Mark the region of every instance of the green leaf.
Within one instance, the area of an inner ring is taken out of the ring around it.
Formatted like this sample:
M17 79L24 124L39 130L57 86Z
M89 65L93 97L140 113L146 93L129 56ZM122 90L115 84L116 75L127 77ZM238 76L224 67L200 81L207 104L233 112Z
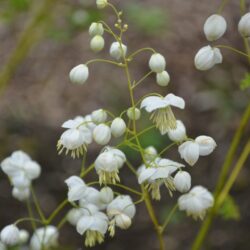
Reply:
M244 90L250 87L250 73L246 73L243 79L241 80L240 85L241 90Z
M239 208L235 201L232 197L228 195L226 198L219 211L219 215L225 220L239 220L240 218L240 213Z

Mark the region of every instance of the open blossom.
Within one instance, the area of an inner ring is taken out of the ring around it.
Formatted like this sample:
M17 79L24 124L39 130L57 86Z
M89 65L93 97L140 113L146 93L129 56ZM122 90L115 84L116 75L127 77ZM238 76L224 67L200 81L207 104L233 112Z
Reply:
M102 183L116 183L116 181L120 182L120 179L118 175L119 171L119 170L123 165L126 160L126 157L124 153L117 149L108 147L101 153L100 153L95 162L95 167L96 171L99 176L99 182Z
M220 15L216 14L214 14L207 18L207 19L204 25L204 32L206 37L208 41L214 41L222 37L225 32L227 27L227 22L226 24L225 18Z
M214 65L222 63L222 55L219 49L217 48L212 48L212 47L208 45L209 46L202 47L197 53L194 60L195 67L199 70L207 70L211 69Z
M62 127L67 129L61 136L58 142L57 147L60 155L62 153L64 149L66 150L66 154L71 151L71 155L73 158L78 157L81 155L83 155L87 148L86 146L92 142L92 133L90 129L86 126L87 123L83 117L77 117L72 120L69 120L63 123Z
M176 190L175 189L173 181L173 177L170 175L173 173L177 170L183 167L184 167L184 165L174 161L167 159L163 159L158 157L153 161L149 162L147 166L143 165L138 169L138 180L139 184L146 183L146 187L150 192L151 190L152 198L156 200L160 200L161 199L160 188L163 183L167 188L170 194L171 195L172 195L172 191Z
M204 218L208 209L213 206L214 202L214 199L211 193L205 188L201 186L195 186L186 194L180 196L178 200L178 205L180 210L182 210L186 211L188 216L190 215L191 216L195 219L199 218L202 219Z
M130 196L126 195L119 195L108 205L107 210L108 217L112 220L110 222L109 231L111 236L114 236L115 232L115 226L117 226L122 229L126 229L130 226L132 222L132 218L133 218L136 212L136 208Z
M36 229L34 233L31 238L30 243L30 249L33 250L39 250L52 248L57 246L58 245L58 241L59 233L56 227L51 225L48 225L48 226L41 228Z
M65 182L68 187L68 201L73 202L73 201L77 201L81 199L85 196L85 194L87 187L83 180L79 177L75 176L72 176L65 180Z
M154 53L151 57L149 61L149 66L152 71L158 73L160 73L164 71L166 66L166 62L164 56L162 56L162 55L158 53Z
M175 129L177 125L175 117L172 111L171 106L176 107L182 109L184 109L185 105L185 101L180 97L177 96L173 94L169 94L164 97L154 96L145 97L141 103L141 108L145 108L147 112L152 113L151 117L150 117L156 125L156 127L160 130L161 134L163 134L167 132L171 129Z
M20 232L18 228L13 224L5 226L1 231L0 236L0 238L1 242L8 246L12 246L18 244L19 242L19 232Z
M78 84L82 84L85 83L89 76L89 70L87 66L88 65L83 64L79 64L81 65L76 66L70 71L69 76L70 79L72 83Z
M118 42L114 42L111 44L110 51L110 56L117 60L118 61L124 56L126 56L127 50L127 46L123 44L121 44Z

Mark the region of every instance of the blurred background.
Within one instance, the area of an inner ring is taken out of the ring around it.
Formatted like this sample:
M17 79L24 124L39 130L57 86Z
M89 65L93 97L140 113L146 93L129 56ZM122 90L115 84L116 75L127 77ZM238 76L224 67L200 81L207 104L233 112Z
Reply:
M63 155L57 156L56 143L62 132L61 124L68 119L87 114L98 108L108 109L117 115L130 104L126 82L119 69L105 64L90 65L90 78L84 86L71 85L67 76L72 67L95 57L108 57L109 46L113 41L109 35L105 35L106 49L96 56L90 51L88 29L90 23L104 18L109 23L115 21L109 8L99 12L96 8L94 0L0 0L0 160L10 155L12 151L21 149L29 154L41 164L43 170L41 178L34 183L43 209L47 215L65 198L66 189L64 181L68 176L78 173L80 169L80 160L74 160ZM195 167L188 169L192 176L193 185L201 184L213 191L222 164L234 132L238 125L242 113L249 100L249 89L245 89L249 67L246 59L226 50L222 50L224 62L207 72L198 72L193 66L193 57L200 47L207 45L202 29L206 18L217 11L220 1L216 0L190 1L178 0L146 0L142 1L132 0L112 0L123 12L130 29L123 38L130 52L143 47L152 47L164 55L167 61L167 69L171 77L171 84L166 88L161 88L155 82L154 76L149 77L136 91L136 99L150 92L158 92L163 95L172 92L186 99L186 111L176 111L176 116L184 122L190 137L195 137L202 134L212 136L219 145L212 155L201 159ZM204 249L250 249L249 235L250 231L250 203L249 199L250 185L250 171L248 162L238 178L231 192L232 197L227 199L208 236ZM125 231L117 230L116 238L106 240L104 244L93 249L113 250L140 249L154 250L159 247L150 221L147 216L145 207L142 203L138 208L136 217L130 230ZM184 213L177 212L167 230L165 238L168 250L189 249L201 223L186 217ZM0 171L0 228L11 223L18 218L27 216L25 205L11 198L11 188L5 175ZM223 13L228 23L227 33L216 44L228 44L244 51L243 41L237 31L237 24L240 17L239 1L231 0L226 6ZM66 249L84 249L82 237L76 233L75 229L67 224L63 229L60 240ZM132 64L131 69L134 79L138 79L148 71L149 53L140 55ZM167 136L161 137L156 130L142 137L143 146L154 145L159 151L169 142ZM160 219L164 219L178 196L171 200L165 189L162 194L163 198L160 203L154 203ZM137 182L127 169L122 169L122 180L126 185L136 186ZM87 161L91 164L102 147L92 145ZM174 149L165 156L174 160L181 161ZM136 165L140 165L136 156L128 150L130 160ZM141 130L147 122L148 116L144 115L140 126ZM92 180L96 177L94 172L86 180ZM245 139L250 135L249 126Z

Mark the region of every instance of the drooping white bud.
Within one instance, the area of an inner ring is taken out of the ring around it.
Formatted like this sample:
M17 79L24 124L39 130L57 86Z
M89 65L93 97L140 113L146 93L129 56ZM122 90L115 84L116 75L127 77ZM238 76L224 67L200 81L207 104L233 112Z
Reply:
M180 142L186 139L186 129L183 123L181 122L183 121L177 120L176 123L176 127L175 129L171 129L168 131L168 135L169 139L176 142Z
M149 61L149 66L152 71L158 73L160 73L164 71L166 66L166 62L164 57L160 54L158 53L156 53L152 55Z
M108 1L106 0L96 0L97 7L98 9L102 9L106 7L108 3Z
M104 109L99 109L94 111L93 111L91 115L92 121L97 124L104 123L107 119L107 115L106 111L102 110Z
M162 71L161 73L157 73L156 76L156 81L159 86L166 86L168 85L170 81L170 77L167 71Z
M217 146L216 143L213 138L210 138L212 137L201 135L203 136L198 136L195 140L196 144L197 142L199 146L199 154L202 156L206 156L212 153L216 146Z
M3 228L1 232L0 237L1 242L9 246L11 246L15 245L19 243L19 229L13 224L12 224Z
M105 41L103 37L99 35L94 36L91 40L90 44L90 48L95 52L97 52L101 51L104 47L105 45Z
M12 196L18 200L20 201L24 201L28 199L30 196L30 189L28 188L21 189L16 187L15 186L12 190Z
M140 119L141 113L140 109L131 107L127 110L127 114L128 118L132 120L136 120Z
M157 149L156 151L155 147L152 146L148 146L148 147L144 149L144 156L146 160L152 160L156 158L157 154Z
M185 171L179 171L175 176L173 181L174 181L175 188L180 192L183 193L189 191L189 190L191 187L191 177L189 173Z
M101 189L100 192L100 199L102 203L108 204L114 199L114 195L113 190L109 187L105 187Z
M187 141L183 143L178 147L178 150L182 159L183 159L191 166L192 166L198 161L199 155L199 147L198 143L191 141Z
M112 121L111 128L111 132L114 137L119 137L123 135L125 133L126 129L126 125L125 121L121 118L118 117L116 118Z
M119 60L124 56L126 56L127 50L127 46L123 44L119 45L121 44L118 42L114 42L111 44L110 51L110 56L117 60Z
M83 64L81 64L77 66L72 69L69 74L69 77L72 83L78 84L82 84L85 83L89 76L89 71L87 66Z
M39 177L41 172L41 168L39 164L37 162L33 161L29 161L27 162L26 162L24 166L23 165L24 171L25 171L28 178L32 180L37 178Z
M238 30L240 34L244 37L250 37L250 12L247 13L241 17L241 18L238 24Z
M72 176L65 180L65 182L68 187L68 201L71 202L76 201L81 199L85 196L85 192L87 187L84 182L80 177L76 176Z
M28 241L29 237L29 232L26 230L23 229L19 231L19 244L24 244Z
M72 208L67 214L67 220L71 225L76 226L77 223L83 214L81 208L80 209L78 208Z
M222 63L222 55L219 49L217 48L212 48L212 47L208 45L209 46L202 47L197 53L194 60L195 67L199 70L207 70L211 69L214 65L221 63Z
M222 37L225 32L227 27L227 22L226 24L225 18L220 15L214 14L207 18L207 19L204 25L204 32L206 37L208 41L214 41Z
M102 23L98 23L94 22L90 25L89 29L89 33L91 37L93 37L97 35L102 36L104 32L103 24Z
M93 138L97 144L101 145L105 145L108 144L111 138L111 131L109 127L110 126L108 126L104 124L99 124L98 127L97 125L93 131Z

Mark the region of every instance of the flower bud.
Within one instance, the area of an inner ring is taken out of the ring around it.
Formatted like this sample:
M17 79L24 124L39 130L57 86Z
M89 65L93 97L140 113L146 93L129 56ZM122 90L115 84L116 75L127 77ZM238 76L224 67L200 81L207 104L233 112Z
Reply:
M160 54L158 53L156 53L152 55L149 61L149 66L152 71L158 73L160 73L164 71L166 66L166 62L164 57Z
M94 36L91 40L90 44L90 48L95 52L99 52L100 51L104 48L105 42L102 36L98 35Z
M39 177L41 172L41 168L39 164L34 161L29 161L25 163L24 167L23 167L25 171L27 176L28 176L28 178L32 180L37 178Z
M19 229L13 224L12 224L3 228L0 235L1 242L7 245L12 246L18 244L19 240Z
M167 71L162 71L161 73L157 73L156 77L156 81L159 86L167 86L169 84L170 78L170 77Z
M67 220L71 225L76 226L83 213L82 213L81 209L77 208L72 208L67 214Z
M198 143L191 141L186 141L179 146L178 150L182 159L183 159L191 166L192 166L198 161L199 155L199 147Z
M122 229L127 229L131 226L132 222L131 218L127 215L122 213L116 216L115 217L115 221L117 226Z
M106 111L102 110L104 109L99 109L94 111L93 111L91 115L92 121L97 124L104 123L107 119L107 115Z
M196 144L197 142L199 146L199 155L204 156L211 154L217 145L216 144L216 143L213 138L209 137L210 136L206 136L202 135L204 136L198 136L195 140Z
M104 204L109 204L114 198L114 194L111 188L109 187L105 187L101 189L100 192L100 198L101 202L106 203Z
M238 24L238 30L240 34L244 37L250 37L250 12L247 13L241 17L241 18Z
M89 75L89 71L87 66L83 64L81 64L77 66L72 69L69 74L69 77L72 83L79 84L83 84L88 79Z
M185 171L179 171L175 176L173 181L174 181L175 188L180 192L183 193L189 191L189 190L191 187L191 177L189 173Z
M168 135L169 139L176 142L180 142L184 140L185 140L186 136L186 129L183 123L181 122L183 121L177 120L176 123L176 127L175 129L171 129L168 131Z
M132 120L136 120L140 119L141 113L141 112L138 108L134 108L132 107L127 110L127 114L128 118Z
M208 45L200 49L197 53L194 60L195 66L198 70L206 70L210 69L216 64L222 63L222 56L220 50L217 48L212 48L212 47Z
M96 0L97 7L98 9L102 9L106 7L108 3L107 0Z
M91 37L98 36L96 35L102 36L104 32L103 24L102 23L98 23L94 22L90 25L89 29L89 33Z
M30 196L30 190L29 188L25 188L21 189L21 188L14 187L12 190L12 196L18 200L20 201L24 201L27 200Z
M227 26L227 24L224 18L225 17L219 16L221 15L214 14L207 18L207 19L204 25L204 32L206 37L208 41L214 41L222 37L226 30Z
M96 126L93 132L93 138L97 144L101 145L105 145L108 144L111 138L111 132L110 128L106 125L105 124L101 124L97 126Z
M144 151L146 161L147 160L153 160L157 155L157 149L156 151L155 147L151 146L148 146Z
M110 48L110 56L117 60L120 60L123 56L124 53L124 57L126 55L127 51L127 46L123 44L121 44L121 46L119 42L113 42Z
M123 135L125 133L126 129L126 124L123 119L118 117L119 118L115 118L112 122L111 127L111 132L114 137L119 137Z
M24 244L28 241L29 237L29 232L26 230L23 229L19 231L19 244Z

